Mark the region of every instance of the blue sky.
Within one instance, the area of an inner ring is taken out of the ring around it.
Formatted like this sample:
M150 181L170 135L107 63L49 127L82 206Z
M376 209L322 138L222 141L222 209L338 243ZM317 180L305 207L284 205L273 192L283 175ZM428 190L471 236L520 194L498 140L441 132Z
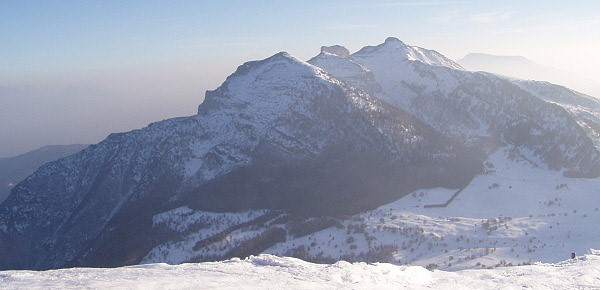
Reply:
M93 143L100 141L111 132L131 130L165 118L193 114L202 101L205 90L214 89L243 62L267 57L279 51L287 51L301 59L308 59L317 54L321 45L342 44L354 52L363 46L380 44L387 36L396 36L406 43L436 50L456 60L473 51L504 55L522 55L542 64L585 75L590 79L599 79L600 57L600 1L451 1L417 0L395 1L138 1L0 1L0 157L14 155L48 144Z
M5 74L42 73L61 71L70 71L195 60L210 60L237 57L263 57L283 49L305 58L317 53L319 45L337 43L356 49L367 44L378 44L387 36L394 35L409 43L437 49L451 57L457 58L475 49L492 52L522 54L536 59L536 50L554 40L579 43L594 42L596 49L600 38L600 1L315 1L274 1L0 1L0 73ZM550 59L550 52L544 51L537 57L544 61ZM564 50L564 44L557 49Z

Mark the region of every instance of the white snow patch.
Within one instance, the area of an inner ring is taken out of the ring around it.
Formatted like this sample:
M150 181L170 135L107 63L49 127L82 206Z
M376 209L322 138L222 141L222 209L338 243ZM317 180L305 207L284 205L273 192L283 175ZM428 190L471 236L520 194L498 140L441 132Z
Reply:
M154 264L117 268L76 268L46 271L8 271L0 272L0 289L82 289L86 288L103 289L113 288L126 289L186 289L191 288L214 289L314 289L372 289L376 288L403 289L509 289L525 288L546 289L594 289L600 287L600 257L594 253L556 264L536 264L527 266L447 272L438 270L430 271L418 266L400 266L384 263L350 263L341 261L334 264L315 264L292 258L267 255L252 256L244 260L235 258L227 261L180 265Z

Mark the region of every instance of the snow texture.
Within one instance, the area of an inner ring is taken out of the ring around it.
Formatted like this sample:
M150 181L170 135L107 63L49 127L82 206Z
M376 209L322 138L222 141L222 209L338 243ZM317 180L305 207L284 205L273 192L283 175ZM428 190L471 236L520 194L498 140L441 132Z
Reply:
M0 289L82 289L86 288L105 289L113 288L126 289L188 289L192 288L213 289L357 289L375 289L379 288L400 289L520 289L524 288L547 289L595 289L600 287L600 256L590 254L574 259L554 264L537 263L533 265L481 270L468 270L449 272L437 270L431 271L419 266L399 266L383 263L350 263L341 261L330 265L310 263L294 258L266 255L252 256L243 260L235 258L227 261L177 265L155 264L107 269L76 268L46 271L10 271L0 272Z

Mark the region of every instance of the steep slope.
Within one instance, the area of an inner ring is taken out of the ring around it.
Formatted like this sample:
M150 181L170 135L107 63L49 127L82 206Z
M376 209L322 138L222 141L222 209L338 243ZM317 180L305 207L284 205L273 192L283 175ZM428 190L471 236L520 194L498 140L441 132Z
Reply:
M418 58L413 48L394 38L388 38L384 43L373 47L366 47L349 56L343 57L324 54L310 60L316 65L360 89L369 91L377 97L405 110L447 136L460 141L484 155L505 144L527 148L534 151L553 169L566 168L568 176L595 177L600 176L600 155L591 138L573 115L562 107L546 101L544 97L532 94L532 90L526 90L504 78L490 74L469 72L434 51ZM380 85L381 90L371 90L363 83L371 81L352 70L346 69L352 64L358 64L373 73L376 83ZM346 66L340 65L344 61Z
M564 87L546 82L538 81L531 81L509 78L508 80L521 88L546 101L552 103L559 105L574 115L581 127L587 131L589 137L593 140L596 147L600 149L600 100L596 98L580 93Z
M326 68L328 73L333 75L340 80L348 83L360 89L380 94L382 90L380 86L376 81L373 73L365 67L350 59L350 55L348 50L341 46L323 46L321 49L321 53L308 61L309 63L321 68Z
M295 216L350 214L389 202L418 188L443 186L457 188L465 185L481 167L481 161L470 156L464 147L446 138L400 109L390 106L333 78L322 70L282 52L264 60L245 63L216 90L208 93L195 116L165 120L131 132L115 134L75 155L45 165L14 188L9 198L0 207L0 268L44 269L78 265L111 266L137 263L165 237L153 227L154 215L186 204L195 209L219 211L237 211L262 208L286 211Z
M44 164L75 153L83 149L88 145L75 144L71 145L53 145L45 146L36 150L13 157L7 158L0 158L0 203L2 203L8 196L12 188L18 183L34 172L38 168Z

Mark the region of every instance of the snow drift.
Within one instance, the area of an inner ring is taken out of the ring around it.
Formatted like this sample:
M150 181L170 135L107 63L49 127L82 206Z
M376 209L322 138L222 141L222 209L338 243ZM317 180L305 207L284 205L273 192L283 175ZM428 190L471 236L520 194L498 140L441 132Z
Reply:
M32 271L10 271L0 272L0 289L72 289L93 288L97 289L120 288L155 289L178 289L191 288L214 289L308 289L372 289L376 288L403 289L509 289L525 288L546 289L588 289L600 287L600 256L591 254L555 264L538 264L524 266L481 270L466 270L454 272L430 271L420 266L400 266L383 263L374 264L339 262L330 265L309 263L295 258L264 255L252 256L243 260L236 258L227 261L177 265L155 264L106 269L77 268L36 272Z

